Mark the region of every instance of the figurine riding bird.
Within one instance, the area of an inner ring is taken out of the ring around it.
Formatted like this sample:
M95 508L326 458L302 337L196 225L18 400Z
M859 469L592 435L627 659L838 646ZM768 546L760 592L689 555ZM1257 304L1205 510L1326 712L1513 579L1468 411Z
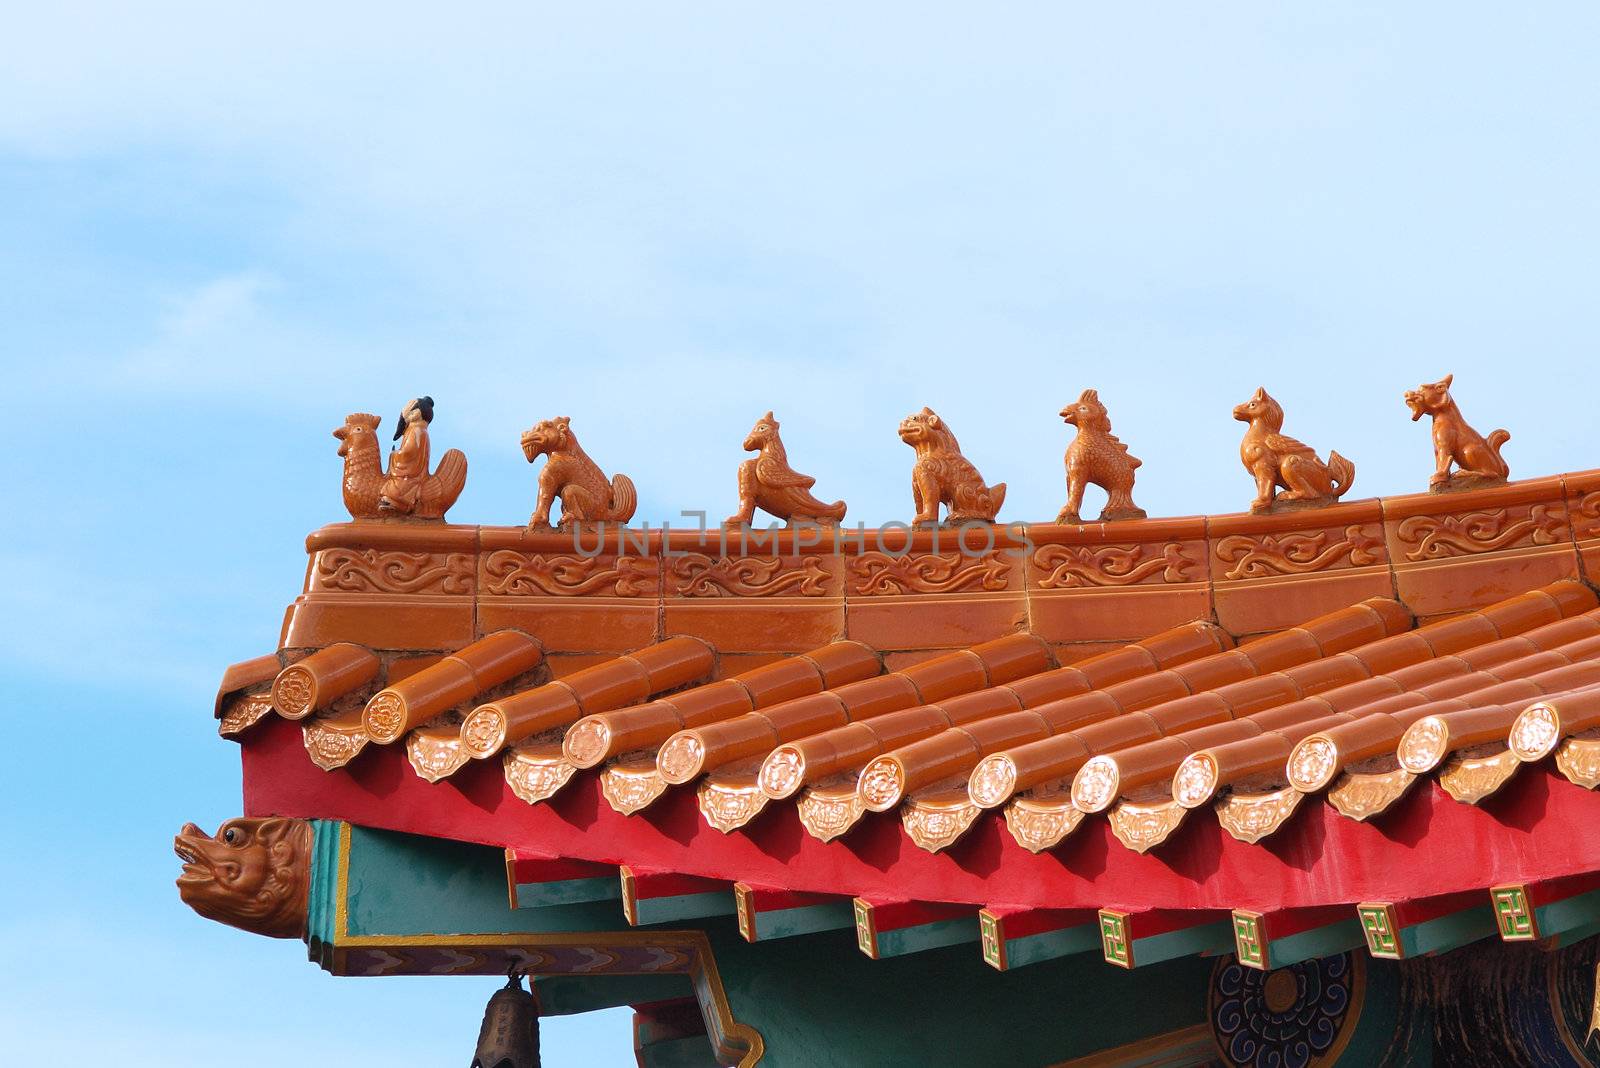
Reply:
M432 419L433 399L424 396L413 401L403 410L397 436L404 439L391 455L388 473L384 472L376 431L382 419L369 413L351 413L333 434L340 442L337 454L344 458L343 493L344 504L354 519L407 516L424 519L441 519L458 498L467 478L467 459L459 449L447 450L433 474L428 472L429 449L427 425Z
M750 524L757 506L780 519L792 522L839 523L846 513L846 503L842 501L826 504L808 492L815 482L814 478L798 473L790 467L774 413L770 410L755 425L742 444L745 451L759 451L758 458L741 462L738 473L740 509L725 521L728 526Z
M1257 493L1250 510L1258 514L1269 512L1280 506L1311 507L1333 503L1350 489L1355 473L1354 464L1331 450L1326 463L1319 459L1312 448L1280 432L1284 419L1283 408L1262 388L1258 388L1249 400L1233 408L1233 418L1250 424L1241 443L1241 460L1256 482ZM1286 491L1280 494L1275 491L1281 487Z
M1077 401L1063 408L1059 414L1067 423L1077 427L1077 434L1068 447L1064 459L1068 489L1068 501L1056 518L1056 523L1079 523L1083 496L1087 485L1092 483L1107 491L1108 501L1099 518L1103 521L1142 519L1148 514L1135 505L1131 496L1135 479L1135 471L1143 462L1130 454L1126 445L1112 434L1107 409L1100 401L1096 390L1086 388Z
M1501 449L1511 436L1505 429L1495 429L1486 438L1466 423L1450 393L1454 375L1447 375L1441 380L1405 392L1404 397L1415 422L1425 414L1431 417L1436 470L1430 478L1430 490L1436 491L1500 484L1507 480L1510 468L1501 455ZM1459 469L1453 475L1450 469L1452 463Z
M914 524L937 524L940 504L948 506L947 522L954 523L972 521L993 522L1005 498L1006 483L986 486L975 466L961 454L958 442L946 423L926 405L922 411L907 417L899 426L899 437L916 451L916 460L913 469L913 490L916 512Z

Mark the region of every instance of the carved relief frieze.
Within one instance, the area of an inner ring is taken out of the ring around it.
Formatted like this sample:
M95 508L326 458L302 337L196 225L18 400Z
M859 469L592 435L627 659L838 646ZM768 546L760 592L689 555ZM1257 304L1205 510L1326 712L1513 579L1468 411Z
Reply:
M1570 516L1575 538L1581 541L1600 537L1600 490L1585 494L1570 506L1571 512Z
M568 596L605 595L621 597L647 597L655 595L659 586L659 570L657 561L638 556L597 556L529 554L511 550L495 550L484 561L485 580L484 593L495 596Z
M1197 564L1178 542L1158 546L1151 544L1117 546L1043 545L1034 552L1031 560L1038 586L1043 589L1128 586L1147 582L1176 583L1193 581L1201 577Z
M670 559L667 570L669 592L675 595L689 597L767 597L780 595L821 596L827 594L829 575L819 558L809 556L793 562L776 557L753 556L737 557L714 557L702 554L692 553Z
M1405 557L1412 561L1445 559L1519 547L1552 545L1567 539L1569 532L1565 507L1558 503L1544 503L1522 508L1486 509L1451 515L1417 515L1403 520L1396 529L1397 540L1408 547Z
M908 554L897 556L877 551L866 551L850 558L848 564L849 593L859 596L873 596L907 594L942 594L978 591L1001 592L1010 586L1011 565L997 553L977 557L954 554Z
M471 554L411 552L368 549L328 548L318 552L311 575L310 586L313 591L331 591L355 593L470 595L473 591L474 561Z
M1380 531L1375 525L1351 524L1337 540L1331 531L1295 532L1273 535L1230 535L1217 542L1215 551L1219 560L1233 565L1223 575L1230 580L1305 574L1342 568L1382 564L1386 560Z

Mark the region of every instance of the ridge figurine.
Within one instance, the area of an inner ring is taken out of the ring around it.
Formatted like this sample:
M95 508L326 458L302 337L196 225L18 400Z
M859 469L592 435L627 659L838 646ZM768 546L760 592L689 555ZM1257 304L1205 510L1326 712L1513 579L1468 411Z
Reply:
M846 502L824 503L809 492L816 479L796 472L790 465L779 432L779 424L770 409L754 426L742 443L743 450L759 452L757 458L741 462L738 471L739 510L724 522L730 526L750 524L758 507L784 521L838 524L846 513Z
M281 817L232 819L222 824L214 836L187 822L174 840L174 850L184 865L177 883L181 899L202 916L249 932L279 938L301 938L306 921L311 873L312 828L306 820Z
M1262 388L1258 388L1249 400L1233 408L1233 418L1249 423L1241 444L1241 459L1245 468L1255 478L1257 493L1250 506L1251 513L1262 514L1279 510L1323 506L1333 503L1350 489L1355 473L1355 465L1333 450L1325 463L1319 459L1312 448L1280 432L1284 419L1283 408Z
M429 473L428 425L432 418L434 404L430 396L413 400L403 408L394 438L401 443L391 451L387 474L383 468L376 431L382 419L369 413L351 413L333 434L340 442L337 454L345 459L342 487L345 506L353 518L406 517L441 520L463 490L467 473L467 457L458 449L447 450L434 473Z
M915 450L916 460L913 469L913 492L916 511L914 524L937 524L940 504L947 506L947 522L954 523L972 521L993 522L1005 498L1006 483L986 486L975 466L962 455L956 438L940 417L926 406L920 412L909 416L900 423L898 432L901 439Z
M529 463L546 454L549 460L539 475L536 507L528 523L529 529L549 529L551 509L556 499L560 498L562 509L560 527L565 529L576 523L607 521L623 524L632 518L637 506L636 490L629 476L618 473L608 483L601 469L584 451L570 428L570 418L565 416L540 422L521 435L521 447Z
M1056 519L1056 523L1079 523L1083 496L1087 485L1092 483L1107 491L1107 502L1099 517L1100 521L1146 519L1146 511L1136 506L1131 497L1136 470L1143 462L1130 454L1126 445L1112 434L1107 409L1100 401L1096 389L1085 389L1077 401L1066 406L1059 413L1065 422L1077 428L1077 434L1067 448L1064 459L1069 498Z
M1412 412L1412 421L1417 421L1425 414L1431 417L1435 467L1429 482L1430 491L1437 492L1501 484L1508 480L1509 466L1501 455L1501 448L1511 437L1506 429L1495 429L1486 438L1466 423L1450 392L1453 375L1446 375L1443 379L1406 391L1403 398ZM1458 469L1451 473L1452 463Z

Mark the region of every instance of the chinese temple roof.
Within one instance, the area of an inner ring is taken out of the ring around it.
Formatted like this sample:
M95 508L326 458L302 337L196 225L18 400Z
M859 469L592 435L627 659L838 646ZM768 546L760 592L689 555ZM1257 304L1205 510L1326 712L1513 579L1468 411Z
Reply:
M1148 520L1127 500L1120 520L993 525L1003 484L942 496L957 523L852 530L809 494L761 498L762 480L793 489L770 471L741 473L741 496L801 522L775 531L736 525L699 532L626 527L634 491L623 475L561 498L575 525L552 529L543 492L534 527L463 526L369 513L310 535L306 586L285 617L278 651L228 668L216 704L222 734L242 743L248 814L314 817L506 847L509 858L618 866L642 897L737 885L749 893L856 899L892 918L983 906L989 915L1105 909L1153 917L1184 909L1270 912L1427 900L1600 870L1593 787L1600 783L1600 603L1591 585L1600 556L1600 470L1509 483L1503 473L1408 496L1345 501L1334 453L1331 490L1302 508L1259 496L1251 513ZM523 436L527 455L551 454L549 444Z

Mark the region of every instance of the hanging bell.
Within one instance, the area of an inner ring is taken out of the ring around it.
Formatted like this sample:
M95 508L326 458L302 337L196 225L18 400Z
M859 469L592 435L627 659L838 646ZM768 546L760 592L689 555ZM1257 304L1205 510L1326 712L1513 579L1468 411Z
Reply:
M520 975L512 973L506 986L493 993L486 1008L475 1055L470 1068L539 1068L539 1002L535 993L523 988Z

